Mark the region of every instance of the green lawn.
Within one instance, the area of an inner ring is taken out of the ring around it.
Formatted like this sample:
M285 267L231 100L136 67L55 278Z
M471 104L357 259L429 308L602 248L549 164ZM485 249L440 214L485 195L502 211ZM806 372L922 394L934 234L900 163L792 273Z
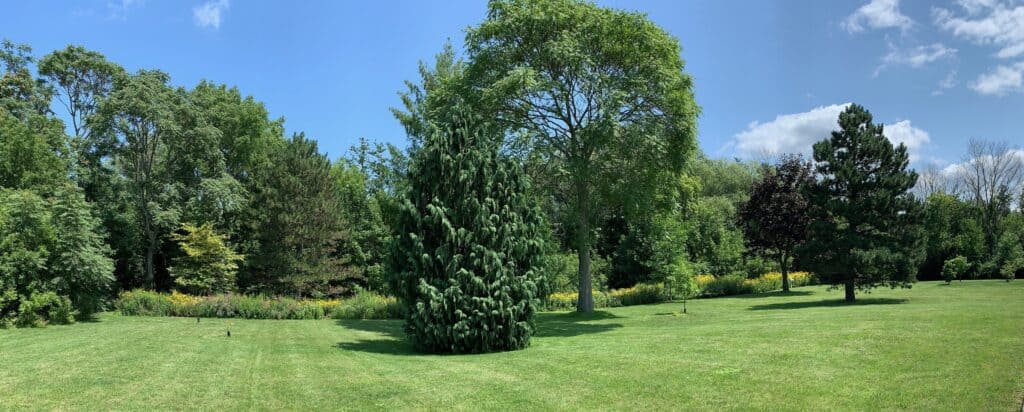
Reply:
M231 339L223 336L228 320L130 317L104 313L97 321L38 329L0 330L0 409L417 409L677 409L846 410L883 409L942 410L1019 410L1024 388L1024 282L975 281L959 284L919 283L910 290L878 289L853 306L837 303L843 293L819 287L798 288L789 297L775 294L691 301L689 315L677 317L678 304L618 308L587 316L556 312L540 315L538 333L529 349L515 352L467 356L426 356L413 353L401 337L401 324L393 321L233 321Z

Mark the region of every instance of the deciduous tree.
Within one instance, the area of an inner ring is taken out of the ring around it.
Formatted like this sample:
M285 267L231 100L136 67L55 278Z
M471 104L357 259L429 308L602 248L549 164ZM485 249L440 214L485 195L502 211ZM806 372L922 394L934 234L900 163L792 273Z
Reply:
M486 116L497 119L510 137L509 147L512 152L525 152L543 166L546 177L536 180L566 207L565 223L572 227L574 248L578 252L580 277L578 310L593 311L590 259L594 228L603 206L618 203L641 209L657 206L654 200L666 190L672 190L685 162L695 149L696 121L699 110L693 98L691 77L685 73L678 41L639 13L617 11L576 0L494 0L489 3L487 20L467 32L468 61L466 70L474 92L467 97L479 101Z
M790 292L788 273L791 259L797 248L805 242L811 221L810 204L805 195L805 189L814 183L812 166L797 155L783 158L775 168L767 170L760 181L754 183L750 191L750 197L738 207L737 217L744 232L748 246L772 256L780 264L783 292Z

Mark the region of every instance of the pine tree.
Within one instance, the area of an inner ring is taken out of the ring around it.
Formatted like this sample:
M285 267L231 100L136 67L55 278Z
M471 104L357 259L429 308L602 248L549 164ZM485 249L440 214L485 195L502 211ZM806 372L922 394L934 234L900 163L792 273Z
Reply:
M527 196L528 184L518 166L498 152L499 135L496 129L470 116L457 114L443 125L433 125L431 133L415 156L409 175L410 185L398 216L398 233L392 246L390 261L392 289L407 306L406 331L417 348L429 352L472 353L519 349L527 346L534 329L534 319L544 246L540 211Z
M854 302L856 289L868 289L880 285L909 287L915 276L921 252L915 220L918 216L918 204L909 191L917 180L916 172L906 170L909 163L907 149L903 144L894 147L883 133L883 126L872 123L872 115L860 105L852 104L839 117L840 130L832 132L831 138L816 143L813 148L818 181L807 190L815 220L812 224L806 259L825 282L844 286L846 302Z

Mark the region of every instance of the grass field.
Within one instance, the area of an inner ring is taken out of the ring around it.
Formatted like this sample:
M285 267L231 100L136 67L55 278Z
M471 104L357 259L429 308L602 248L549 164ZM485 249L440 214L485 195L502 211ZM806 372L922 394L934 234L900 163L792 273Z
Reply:
M677 317L678 304L618 308L584 316L568 313L542 313L532 347L522 351L470 356L426 356L413 353L401 336L400 321L232 321L232 338L225 337L226 320L130 317L106 313L93 322L39 329L0 330L0 409L158 409L587 409L930 410L1019 410L1024 389L1024 282L972 281L950 285L919 283L910 290L879 289L852 306L839 303L843 293L820 287L799 288L787 296L773 294L691 301L689 315Z

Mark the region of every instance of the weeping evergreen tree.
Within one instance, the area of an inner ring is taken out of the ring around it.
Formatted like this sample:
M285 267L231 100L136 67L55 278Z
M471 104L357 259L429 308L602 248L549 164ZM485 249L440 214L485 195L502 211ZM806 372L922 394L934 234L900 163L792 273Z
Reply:
M423 147L416 153L409 175L410 184L398 216L398 229L390 259L392 289L407 306L406 332L418 350L429 352L473 353L520 349L527 346L533 332L543 247L541 213L527 194L528 184L518 165L498 151L499 131L462 110L454 110L450 119L433 124Z

